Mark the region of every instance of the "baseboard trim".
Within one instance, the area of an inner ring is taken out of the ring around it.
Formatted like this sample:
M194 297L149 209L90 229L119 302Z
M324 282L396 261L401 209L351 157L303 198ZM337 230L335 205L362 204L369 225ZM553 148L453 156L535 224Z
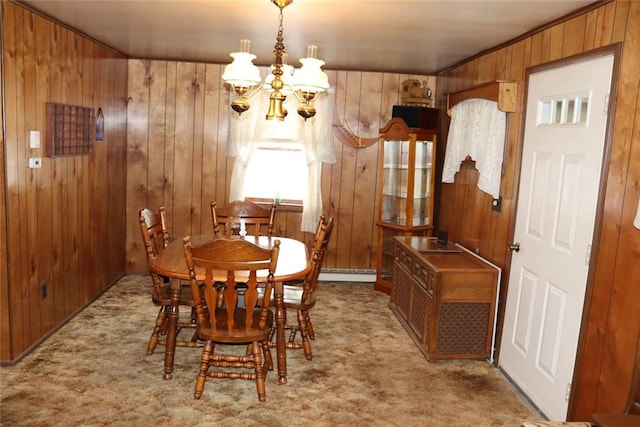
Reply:
M375 270L369 269L347 269L327 268L323 268L320 273L319 278L320 281L356 282L366 282L373 283L376 277Z

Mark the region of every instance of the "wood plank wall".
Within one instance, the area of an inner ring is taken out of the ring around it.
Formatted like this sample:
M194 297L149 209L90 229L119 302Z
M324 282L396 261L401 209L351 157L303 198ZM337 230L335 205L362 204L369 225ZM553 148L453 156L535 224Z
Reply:
M568 418L575 420L590 420L594 411L621 411L627 398L636 351L640 338L640 234L632 225L640 193L640 1L614 1L542 30L528 37L485 54L438 75L437 101L439 105L446 105L446 93L461 90L478 84L495 80L525 81L527 68L620 42L623 46L610 159L606 179L604 207L596 268L589 286ZM452 239L462 243L504 268L501 301L505 300L510 259L506 248L513 234L519 161L521 154L524 98L521 93L519 99L519 112L511 114L504 171L501 190L503 197L501 212L491 211L491 196L477 190L478 173L473 164L465 163L453 184L442 184L437 225L448 230Z
M212 232L209 202L228 203L230 177L234 159L227 157L226 143L229 97L220 76L225 64L209 64L185 62L129 60L127 225L126 251L128 272L146 272L146 261L136 215L143 206L155 210L162 204L167 208L171 235L176 239L188 233L194 234ZM336 223L325 266L334 268L375 269L375 227L378 144L359 149L343 145L336 136L334 143L337 160L335 164L324 164L321 172L324 213L335 217ZM393 105L399 104L401 81L410 78L425 80L435 92L435 76L421 76L400 74L348 71L327 71L331 85L335 90L335 100L340 118L356 134L363 137L376 137L380 127L390 119ZM277 234L307 240L311 238L310 234L300 232L300 213L278 212L276 220Z
M0 151L0 175L6 183L1 192L0 231L2 235L0 280L1 326L0 361L14 361L98 296L124 273L126 162L126 106L127 60L120 55L12 2L2 1L3 97L3 142ZM95 143L92 155L58 158L45 158L45 102L54 102L98 108L102 107L105 119L105 140ZM29 149L29 130L39 130L41 134L41 149ZM27 167L29 157L42 157L42 168L33 170ZM43 299L41 291L42 284L47 285L47 296Z

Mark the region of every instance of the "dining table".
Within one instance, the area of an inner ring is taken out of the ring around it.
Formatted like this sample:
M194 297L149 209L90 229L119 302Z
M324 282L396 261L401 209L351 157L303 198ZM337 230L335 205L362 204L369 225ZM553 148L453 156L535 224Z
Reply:
M287 381L285 329L286 319L286 310L284 306L284 282L304 277L310 270L307 247L304 242L292 238L272 236L236 236L264 248L271 249L276 240L280 240L280 249L274 277L275 282L274 291L274 307L275 311L277 366L279 382L284 385ZM188 268L186 264L183 239L175 239L168 244L149 265L151 271L171 279L171 306L168 318L168 325L166 338L163 379L172 379L179 313L179 302L181 281L190 281ZM217 238L215 234L192 235L189 237L192 245L196 246ZM204 271L196 268L196 280L204 280ZM264 270L262 275L258 271L258 280L262 279L266 280L268 271ZM227 272L221 272L220 280L224 280Z

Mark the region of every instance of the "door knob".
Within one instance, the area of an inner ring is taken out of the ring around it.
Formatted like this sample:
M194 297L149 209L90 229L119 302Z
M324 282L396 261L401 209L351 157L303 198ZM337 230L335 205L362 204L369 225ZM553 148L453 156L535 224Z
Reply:
M509 252L510 251L519 252L520 248L520 244L518 242L514 242L516 243L509 244L507 248Z

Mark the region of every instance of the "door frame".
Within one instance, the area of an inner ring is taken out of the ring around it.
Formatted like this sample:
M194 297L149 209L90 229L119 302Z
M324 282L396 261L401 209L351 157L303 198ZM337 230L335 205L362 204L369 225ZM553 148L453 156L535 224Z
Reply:
M601 176L598 188L598 194L594 227L582 315L571 388L568 405L567 418L573 413L574 399L576 392L576 380L582 367L583 354L587 350L583 347L587 332L585 327L588 323L588 315L590 311L596 267L596 263L602 226L602 221L604 209L606 182L609 167L614 124L622 48L622 43L613 44L564 58L529 67L525 71L525 77L519 140L519 151L515 166L518 173L514 175L513 189L514 195L513 199L514 203L510 218L511 226L508 237L508 242L514 241L521 170L525 128L526 108L528 100L529 82L531 74L598 58L604 56L613 55L613 66L609 94L609 98L604 139L604 149L601 167ZM512 260L512 253L508 252L505 262L508 267L508 271L503 271L503 275L507 277L506 289L504 294L505 298L500 305L500 338L496 345L496 349L500 350L506 302L506 294L509 289L508 279ZM500 354L494 363L498 366Z

